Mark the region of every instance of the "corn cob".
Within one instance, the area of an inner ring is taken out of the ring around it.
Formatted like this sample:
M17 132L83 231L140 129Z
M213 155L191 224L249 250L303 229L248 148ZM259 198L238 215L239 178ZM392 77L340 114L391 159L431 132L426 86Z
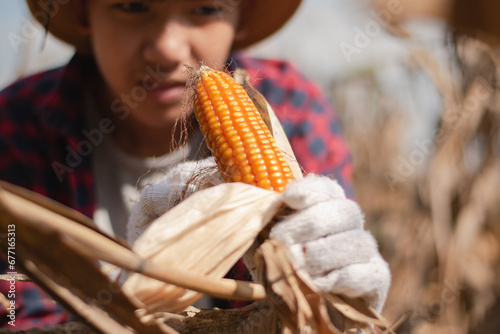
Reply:
M208 146L212 153L226 182L241 182L257 186L266 189L281 192L285 189L287 183L292 181L292 173L283 155L257 109L248 95L235 79L223 72L214 70L203 65L199 70L194 101L194 112Z

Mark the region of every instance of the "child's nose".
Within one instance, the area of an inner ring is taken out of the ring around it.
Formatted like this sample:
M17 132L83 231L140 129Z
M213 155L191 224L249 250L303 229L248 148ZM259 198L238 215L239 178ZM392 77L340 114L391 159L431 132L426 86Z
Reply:
M189 28L181 23L173 21L164 25L148 36L148 40L144 50L144 57L147 62L158 64L166 69L174 69L181 64L189 62L191 55L191 47L189 41Z

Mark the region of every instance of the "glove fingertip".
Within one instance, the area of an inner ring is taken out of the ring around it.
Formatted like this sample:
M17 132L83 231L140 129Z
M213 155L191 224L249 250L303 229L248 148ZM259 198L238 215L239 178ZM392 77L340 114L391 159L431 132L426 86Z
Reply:
M344 191L337 181L325 176L313 174L308 174L304 179L293 182L288 185L283 194L282 199L285 203L293 209L297 209L298 210L303 209L315 204L333 199L345 199L346 197Z
M321 291L341 294L351 298L361 298L378 312L381 311L387 297L391 282L391 276L390 269L386 261L379 255L374 257L367 263L361 263L355 264L333 271L328 274L317 277L313 277L313 282Z

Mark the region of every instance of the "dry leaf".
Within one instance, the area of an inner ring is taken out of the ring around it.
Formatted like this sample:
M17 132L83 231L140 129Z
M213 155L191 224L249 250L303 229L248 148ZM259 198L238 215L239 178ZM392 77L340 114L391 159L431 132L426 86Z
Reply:
M167 268L182 268L201 276L223 277L227 272L243 255L252 244L257 236L272 219L281 206L280 194L241 183L228 183L197 192L156 220L134 244L134 251L142 257ZM138 274L132 274L123 285L124 290L140 299L148 310L155 312L159 311L178 312L191 305L202 295L157 281Z
M100 234L93 230L32 202L3 188L0 188L0 229L6 233L0 233L1 243L7 244L7 231L15 226L16 248L15 246L16 267L30 276L33 280L61 302L66 307L84 319L97 330L103 333L133 333L132 328L142 333L175 333L168 330L165 325L163 330L157 326L145 326L136 318L130 316L136 308L132 301L122 293L119 288L111 282L101 272L97 266L97 259L85 257L78 250L79 242L74 237L89 235L96 241L111 242L109 238ZM1 250L7 254L7 248ZM116 247L123 247L117 243ZM36 195L30 194L30 198ZM47 245L58 245L53 247Z
M362 329L367 333L372 333L371 324L375 324L381 328L389 327L387 322L378 318L376 312L369 310L365 303L358 301L352 306L343 299L332 294L323 294L313 284L308 274L294 266L291 261L284 245L274 240L266 240L260 247L256 253L256 264L267 291L269 299L288 329L284 329L283 333L289 332L308 333L324 333L339 334L351 330ZM331 306L345 316L340 318L338 313L332 315Z

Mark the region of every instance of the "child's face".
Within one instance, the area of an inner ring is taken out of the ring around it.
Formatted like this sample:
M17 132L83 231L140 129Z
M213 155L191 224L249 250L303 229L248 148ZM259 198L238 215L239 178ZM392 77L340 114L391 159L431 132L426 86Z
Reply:
M212 67L219 67L225 63L236 35L236 30L239 20L239 8L234 5L234 1L214 0L87 0L86 12L88 21L84 31L90 34L95 58L108 90L108 101L110 108L129 122L139 122L142 127L163 128L170 126L185 109L182 105L183 92L188 75L185 65L192 66L201 62Z

